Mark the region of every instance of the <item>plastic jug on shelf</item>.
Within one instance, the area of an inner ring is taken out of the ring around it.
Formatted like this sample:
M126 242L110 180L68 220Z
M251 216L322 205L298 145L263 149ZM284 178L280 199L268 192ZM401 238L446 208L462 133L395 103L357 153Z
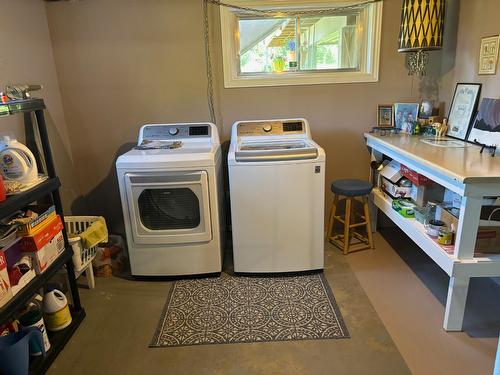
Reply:
M71 324L72 320L71 314L69 308L67 299L63 292L56 289L54 289L45 293L43 300L43 310L46 326L49 331L58 331L67 327Z
M1 173L6 180L13 180L25 185L33 183L38 180L38 170L35 158L33 154L28 147L7 135L3 135L0 140L0 157Z

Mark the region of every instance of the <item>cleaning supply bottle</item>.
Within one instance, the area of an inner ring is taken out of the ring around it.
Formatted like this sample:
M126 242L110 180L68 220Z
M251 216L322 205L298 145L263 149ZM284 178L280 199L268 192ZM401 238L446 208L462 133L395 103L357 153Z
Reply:
M38 179L38 171L34 155L26 146L9 136L3 135L0 140L0 160L1 172L6 180L14 180L24 185L36 182Z
M69 308L67 299L64 293L56 289L54 289L45 293L43 300L43 309L46 326L49 331L58 331L67 327L71 324L72 320L71 314Z
M36 307L31 307L31 309L29 310L20 317L19 320L21 330L27 330L33 327L39 329L42 334L44 348L39 347L38 343L34 342L30 343L30 351L31 355L37 356L41 355L46 352L50 349L50 344L43 318L42 313L40 309Z

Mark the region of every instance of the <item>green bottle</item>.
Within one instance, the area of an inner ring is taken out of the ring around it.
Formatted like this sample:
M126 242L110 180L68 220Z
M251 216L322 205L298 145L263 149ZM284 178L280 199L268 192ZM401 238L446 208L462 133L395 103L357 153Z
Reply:
M419 135L421 130L421 128L419 122L416 122L413 128L413 134L415 135Z

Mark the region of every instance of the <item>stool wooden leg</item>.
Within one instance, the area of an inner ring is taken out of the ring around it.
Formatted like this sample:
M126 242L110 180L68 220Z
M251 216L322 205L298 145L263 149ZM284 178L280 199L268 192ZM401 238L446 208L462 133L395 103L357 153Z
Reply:
M374 246L372 229L369 204L367 196L363 196L363 201L364 213L365 217L367 234L369 242L370 248L374 250Z
M330 236L331 236L335 219L337 205L338 203L338 195L334 195L333 201L330 213L330 216L327 229L326 240L329 240Z
M350 230L351 212L351 208L352 198L348 197L346 197L345 215L344 230L344 247L343 251L344 255L347 255L349 250L350 240Z

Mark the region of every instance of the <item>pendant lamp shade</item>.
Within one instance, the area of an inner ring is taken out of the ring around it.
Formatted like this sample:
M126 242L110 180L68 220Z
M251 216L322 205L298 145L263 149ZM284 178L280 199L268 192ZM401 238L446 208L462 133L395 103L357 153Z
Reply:
M444 26L445 0L403 0L403 4L399 38L399 47L398 52L406 52L430 50L440 49L442 47Z

